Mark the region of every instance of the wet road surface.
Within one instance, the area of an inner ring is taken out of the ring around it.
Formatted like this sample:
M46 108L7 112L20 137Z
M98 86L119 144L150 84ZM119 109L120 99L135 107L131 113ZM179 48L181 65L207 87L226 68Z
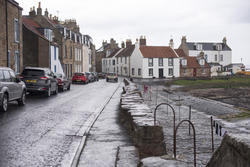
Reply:
M0 113L0 166L8 167L23 166L70 166L72 160L81 139L81 137L76 135L93 112L112 95L119 83L107 83L103 80L86 85L72 85L71 90L54 95L48 98L44 96L32 95L27 96L26 106L20 107L15 103L10 104L9 111L6 113Z

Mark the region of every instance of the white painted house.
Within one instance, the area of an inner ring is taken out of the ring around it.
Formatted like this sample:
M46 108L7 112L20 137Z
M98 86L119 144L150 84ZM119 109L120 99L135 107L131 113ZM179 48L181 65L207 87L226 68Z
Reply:
M130 58L131 63L130 67L131 73L131 77L142 78L160 78L179 77L180 75L180 68L179 57L175 51L170 47L166 46L151 46L141 45L141 47L138 43L135 45L135 49Z
M185 54L188 56L196 56L200 55L201 52L204 52L204 56L208 63L218 63L223 66L224 66L228 65L232 63L232 51L230 47L228 46L226 38L223 38L222 42L213 42L215 43L209 42L187 42L186 37L182 37L181 46L180 44L179 48L184 50Z
M50 66L51 70L55 73L62 74L64 75L63 69L61 63L59 59L59 47L55 45L51 45L50 48Z

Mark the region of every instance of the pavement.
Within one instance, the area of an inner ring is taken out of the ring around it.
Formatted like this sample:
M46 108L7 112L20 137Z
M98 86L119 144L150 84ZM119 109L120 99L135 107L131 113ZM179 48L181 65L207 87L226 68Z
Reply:
M78 167L101 167L99 166L106 167L130 167L137 166L139 160L138 158L136 149L128 137L126 130L119 124L119 108L120 98L122 91L122 86L120 86L100 115L97 120L94 124L89 133L85 147L83 149L79 162Z

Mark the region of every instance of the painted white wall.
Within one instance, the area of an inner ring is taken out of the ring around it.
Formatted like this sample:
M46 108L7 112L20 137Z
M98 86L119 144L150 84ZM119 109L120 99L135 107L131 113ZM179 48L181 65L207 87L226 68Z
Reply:
M89 70L91 67L91 62L89 62L90 60L91 52L90 48L86 45L83 45L82 50L83 51L82 56L83 61L81 62L83 62L82 67L82 72L89 72Z
M57 46L51 45L50 48L50 57L51 67L50 67L53 72L55 73L64 74L63 69L61 63L59 59L59 48Z
M143 78L143 57L139 49L137 48L140 47L136 45L134 50L132 54L131 53L130 62L130 71L131 77L142 78ZM138 69L141 69L141 75L138 75ZM132 73L132 69L133 67L135 72L133 76Z
M206 54L207 56L207 62L210 63L219 63L224 66L227 65L231 64L232 62L232 51L219 51L215 50L217 51L203 51L205 56ZM200 52L202 51L194 50L189 50L189 56L195 56L200 55ZM220 61L220 56L218 55L223 55L223 61ZM215 55L217 55L217 61L215 61Z

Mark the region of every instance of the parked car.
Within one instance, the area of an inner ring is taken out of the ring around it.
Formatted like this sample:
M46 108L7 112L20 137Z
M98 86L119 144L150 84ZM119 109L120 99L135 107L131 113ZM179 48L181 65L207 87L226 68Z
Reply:
M56 74L56 78L58 82L58 89L63 92L65 90L70 90L71 85L71 81L63 74L60 74L56 73L55 76Z
M25 83L27 88L27 92L32 93L37 93L41 92L45 93L47 97L50 97L52 93L55 94L59 93L58 92L58 86L56 77L52 71L48 68L32 67L25 67L25 68L20 76L20 77Z
M118 82L118 77L116 73L108 73L106 76L106 80L107 82L111 81Z
M99 81L99 78L96 72L92 72L93 77L94 75L94 80L97 81Z
M95 80L93 74L89 72L85 72L85 74L87 77L89 81L90 82L94 82Z
M26 93L26 88L25 83L18 78L14 72L14 71L9 68L4 67L0 67L0 111L6 112L8 109L8 102L15 101L19 102L18 103L18 105L25 105Z
M97 74L99 79L105 79L106 78L106 74L102 72Z
M77 72L79 73L74 73L73 77L72 78L72 83L82 83L87 84L89 82L88 77L84 74L86 73Z

